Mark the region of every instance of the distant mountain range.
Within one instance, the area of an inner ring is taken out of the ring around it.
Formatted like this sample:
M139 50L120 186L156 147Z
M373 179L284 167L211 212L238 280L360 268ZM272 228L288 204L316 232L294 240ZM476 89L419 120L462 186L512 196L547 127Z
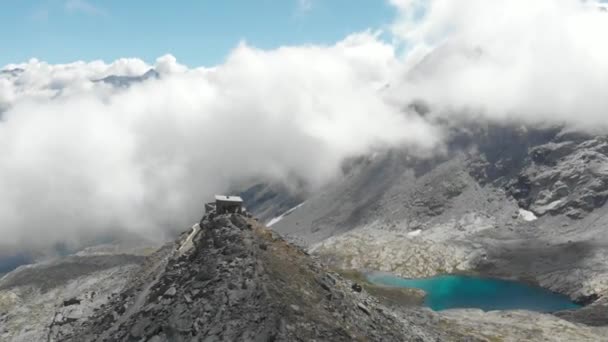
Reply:
M111 75L101 79L92 81L96 83L102 82L116 87L126 88L134 84L139 83L145 81L149 79L158 79L160 76L158 72L154 69L150 69L145 73L139 76L127 76Z
M26 70L19 68L16 68L12 69L8 69L0 70L0 75L4 75L8 76L15 77L24 72Z

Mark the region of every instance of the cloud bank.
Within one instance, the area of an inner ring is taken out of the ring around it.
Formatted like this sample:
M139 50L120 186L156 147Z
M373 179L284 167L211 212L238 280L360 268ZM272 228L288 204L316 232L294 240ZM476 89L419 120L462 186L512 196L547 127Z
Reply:
M203 202L212 194L254 177L283 181L295 176L316 189L339 175L340 164L346 158L389 146L398 146L420 154L440 147L444 135L433 119L438 116L456 121L466 118L533 124L564 124L583 129L606 131L608 107L608 45L602 44L608 31L608 14L591 1L555 0L492 2L485 0L391 0L400 13L392 27L393 42L384 42L373 32L354 33L332 46L296 46L264 51L243 43L233 50L224 64L209 68L188 68L169 55L159 58L153 66L138 59L121 59L109 64L100 61L53 65L36 60L7 66L0 76L0 226L1 246L47 246L57 242L75 242L119 231L162 237L165 232L185 228L200 216ZM153 68L161 75L124 88L93 81L112 75L138 76ZM405 109L414 99L428 102L433 113L423 118Z
M580 128L605 130L608 126L608 96L603 95L608 85L608 45L603 43L608 33L608 13L601 2L574 0L502 1L466 0L460 1L438 0L390 0L400 11L399 18L392 27L394 34L406 45L405 76L399 83L397 97L422 98L435 106L436 110L480 115L497 120L515 120L533 123L550 122L563 122Z
M314 189L336 176L343 159L385 145L401 145L417 150L431 149L437 141L437 132L420 119L384 102L376 89L389 75L396 61L392 46L382 43L371 32L351 36L333 46L288 47L266 52L241 43L223 65L210 69L187 69L170 56L161 57L152 67L136 59L126 59L107 64L100 62L51 65L35 60L11 67L25 70L2 78L0 102L5 108L0 126L0 230L4 244L19 245L82 239L117 230L161 236L164 231L186 228L201 215L203 201L215 192L225 191L231 184L257 176L280 181L296 175ZM119 89L95 80L114 74L139 75L153 67L160 73L160 77Z

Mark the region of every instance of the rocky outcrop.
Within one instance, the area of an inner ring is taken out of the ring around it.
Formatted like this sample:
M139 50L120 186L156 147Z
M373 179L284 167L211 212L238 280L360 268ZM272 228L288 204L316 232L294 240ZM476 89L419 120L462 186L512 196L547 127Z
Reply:
M448 336L448 332L430 327L435 315L425 310L418 312L416 322L409 320L407 313L394 311L382 305L364 290L353 288L353 283L328 270L301 250L285 241L253 220L235 214L203 219L200 231L193 239L194 245L186 251L178 244L164 269L146 284L141 284L128 288L70 334L60 338L66 341L192 341L230 341L245 340L268 341L293 341L297 340L342 341L362 340L381 341L426 341Z
M509 192L517 199L521 207L528 209L539 216L547 214L554 215L563 214L573 219L581 219L590 212L603 206L608 198L608 139L601 137L596 137L582 142L572 141L554 141L531 148L529 153L532 163L525 167L517 179L508 185Z

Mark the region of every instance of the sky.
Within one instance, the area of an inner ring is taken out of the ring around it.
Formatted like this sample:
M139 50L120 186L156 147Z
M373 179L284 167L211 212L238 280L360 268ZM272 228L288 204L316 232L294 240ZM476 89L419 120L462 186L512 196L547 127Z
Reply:
M123 57L137 57L151 63L158 57L170 53L183 63L190 66L211 66L221 63L232 49L242 40L254 46L267 49L285 45L316 44L333 44L349 34L367 29L381 29L389 23L396 12L387 2L380 0L259 0L254 1L230 0L192 0L174 1L119 0L3 0L0 15L0 66L21 62L34 58L52 63L64 63L80 60L89 61L99 59L110 61Z

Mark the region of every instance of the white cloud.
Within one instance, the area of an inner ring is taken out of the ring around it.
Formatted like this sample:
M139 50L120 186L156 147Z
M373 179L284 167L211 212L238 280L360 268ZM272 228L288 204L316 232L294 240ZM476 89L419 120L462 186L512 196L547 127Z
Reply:
M381 42L371 32L352 36L333 46L284 47L266 52L241 43L230 55L225 64L209 69L187 69L170 56L160 57L156 64L162 76L123 90L88 81L107 75L109 71L138 74L150 67L140 61L123 59L108 65L100 62L51 65L35 60L15 66L27 70L16 78L0 78L0 97L11 108L4 113L0 128L0 231L3 244L18 245L50 244L68 239L79 240L118 229L151 236L161 236L166 231L185 228L201 215L203 201L215 192L224 191L229 185L257 176L281 181L296 175L307 181L311 187L318 187L337 175L344 159L386 145L398 145L417 150L432 149L438 140L438 133L420 119L409 115L383 101L375 84L383 84L396 60L391 46Z
M608 128L604 118L608 110L608 97L603 95L608 84L608 45L602 43L608 33L608 13L599 10L597 2L576 0L498 1L476 0L451 1L447 0L393 0L400 10L401 16L393 27L394 33L402 39L407 47L406 57L407 76L397 82L393 96L405 101L418 97L428 100L436 109L481 114L496 120L521 120L529 122L564 122L583 128Z
M155 69L157 71L161 74L167 74L179 72L184 72L188 69L186 66L179 64L174 56L168 54L160 57L156 60Z

